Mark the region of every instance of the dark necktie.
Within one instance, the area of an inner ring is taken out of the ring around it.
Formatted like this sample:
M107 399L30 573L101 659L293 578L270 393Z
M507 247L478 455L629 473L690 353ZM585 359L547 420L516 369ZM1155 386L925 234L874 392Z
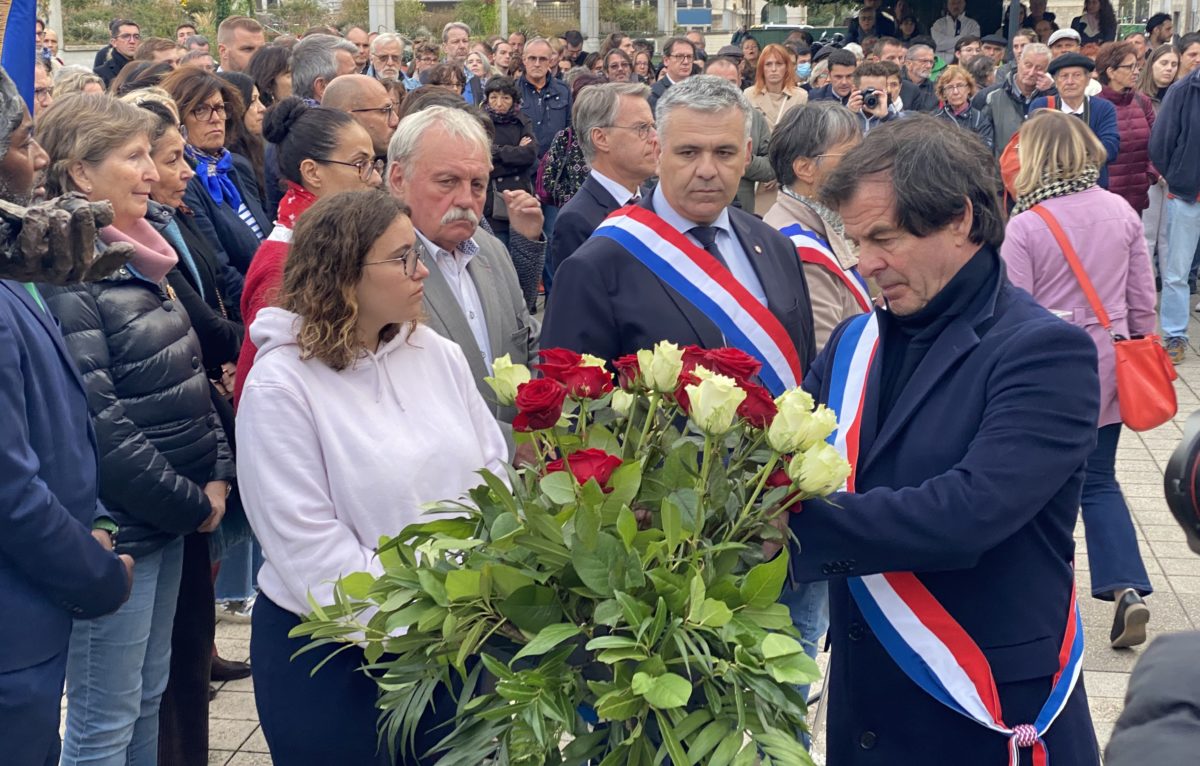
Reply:
M957 36L961 35L961 21L958 17L954 19L955 27L955 35Z
M716 239L718 228L710 226L696 226L689 230L689 233L693 235L699 242L701 246L722 264L727 267L726 261L717 245Z

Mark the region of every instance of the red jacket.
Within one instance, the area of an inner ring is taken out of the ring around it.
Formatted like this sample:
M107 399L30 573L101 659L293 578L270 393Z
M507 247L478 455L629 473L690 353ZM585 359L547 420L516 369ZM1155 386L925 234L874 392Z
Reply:
M1105 86L1098 97L1113 103L1117 113L1118 130L1120 137L1120 152L1116 159L1109 164L1109 177L1108 190L1124 198L1139 213L1148 207L1148 191L1152 176L1156 175L1149 156L1149 140L1155 117L1153 108L1148 98L1132 89L1119 93Z

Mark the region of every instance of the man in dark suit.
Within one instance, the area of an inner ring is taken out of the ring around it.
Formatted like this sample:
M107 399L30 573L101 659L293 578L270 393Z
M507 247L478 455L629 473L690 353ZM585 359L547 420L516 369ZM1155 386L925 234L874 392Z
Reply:
M692 248L704 248L718 263L704 262L720 270L719 277L738 282L755 312L765 306L771 322L780 325L804 369L814 353L815 340L808 291L794 247L786 237L749 214L730 207L749 157L750 143L747 127L750 105L736 88L721 78L701 75L672 86L659 102L657 113L660 143L659 186L639 204L657 218L656 224L679 232ZM559 266L543 329L542 348L563 347L611 360L666 340L710 348L731 345L733 340L719 328L717 321L656 275L648 265L611 237L593 236Z
M653 115L646 100L649 90L645 85L629 83L602 83L582 90L573 110L573 124L584 156L590 167L589 175L579 190L560 211L548 249L548 265L551 273L585 241L610 212L640 199L642 184L654 174L657 158L657 142Z
M1083 331L1057 319L1008 281L997 250L1005 232L997 172L961 174L958 167L990 167L988 150L932 117L914 116L871 132L825 181L824 195L843 218L847 238L859 243L861 273L879 286L888 306L840 324L807 375L804 387L814 398L839 410L839 431L847 433L857 411L859 448L845 447L856 468L847 492L805 502L788 520L801 549L792 551L792 572L799 581L830 580L832 658L829 672L827 758L835 764L1009 764L1009 739L940 701L932 677L947 679L904 653L906 645L932 656L920 640L907 644L904 620L886 619L888 602L861 589L899 577L904 583L918 617L939 606L966 636L954 646L977 649L975 664L994 682L996 710L1029 764L1031 747L1046 747L1055 766L1095 766L1100 760L1082 680L1062 687L1064 703L1056 720L1033 733L1061 667L1060 649L1073 645L1073 538L1087 457L1094 447L1099 401L1095 346ZM864 374L845 374L846 353L871 349L869 329L878 328L878 342Z
M696 54L695 45L685 37L674 37L667 40L664 44L663 62L665 74L654 83L648 98L651 110L655 110L659 100L670 87L683 81L692 75Z
M58 723L72 618L95 618L118 609L128 595L133 559L113 554L111 533L93 525L108 527L98 496L98 458L85 393L54 320L29 278L77 281L92 255L95 221L89 235L83 226L57 243L64 251L73 242L86 247L87 253L54 251L57 274L49 274L43 252L21 253L7 244L0 259L0 410L8 427L0 451L0 609L4 614L0 636L0 747L6 763L40 766L59 763ZM47 155L31 136L32 121L11 80L0 70L0 188L6 201L28 205L37 177L49 163ZM111 268L91 276L98 279L120 264L109 261Z
M125 19L115 19L110 24L110 40L109 51L106 59L97 63L93 72L102 79L106 88L120 72L126 64L131 62L141 41L140 28L136 22Z

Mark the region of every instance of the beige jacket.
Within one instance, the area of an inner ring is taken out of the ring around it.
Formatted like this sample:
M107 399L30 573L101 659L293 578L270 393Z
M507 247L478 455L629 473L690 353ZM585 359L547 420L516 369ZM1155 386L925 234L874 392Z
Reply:
M845 319L863 313L851 290L843 281L818 264L802 263L803 270L809 291L813 314L815 335L818 352L823 348L835 327ZM847 241L835 232L828 230L823 220L811 208L784 194L778 193L775 203L764 216L764 222L779 230L796 222L817 233L828 241L834 254L843 268L848 269L857 265L858 260Z
M767 92L757 93L754 85L744 89L744 94L752 106L764 116L772 132L788 111L797 106L807 103L809 94L798 86L784 91L784 97L779 100L773 100ZM775 181L758 183L753 212L761 217L774 205L777 188Z

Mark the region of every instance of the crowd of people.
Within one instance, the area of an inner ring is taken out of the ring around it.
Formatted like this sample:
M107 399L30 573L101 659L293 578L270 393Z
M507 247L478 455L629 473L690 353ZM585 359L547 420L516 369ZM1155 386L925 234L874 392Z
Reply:
M613 32L591 53L581 33L481 37L454 21L435 40L323 26L273 39L253 17L226 17L211 42L189 21L171 39L144 37L136 20L116 19L92 71L62 63L52 33L40 27L32 103L0 74L0 197L42 212L0 235L0 396L16 435L0 450L6 655L0 663L0 727L24 732L5 757L17 764L207 764L209 683L252 675L263 733L277 764L390 764L361 650L306 652L289 631L349 572L383 573L375 545L421 515L423 503L464 494L484 468L501 475L530 458L513 438L514 409L499 402L486 382L498 360L531 365L542 348L566 348L610 361L665 340L715 349L766 335L793 368L771 371L859 418L849 490L790 517L800 549L783 598L811 655L827 634L833 645L828 750L831 763L874 749L882 762L1007 762L1007 746L1055 751L1055 764L1099 761L1082 681L1068 661L1074 603L1073 526L1082 506L1094 598L1113 602L1112 647L1144 643L1152 590L1114 469L1121 428L1112 342L1064 256L1054 219L1092 279L1119 336L1162 334L1173 362L1185 358L1200 234L1200 33L1175 36L1168 16L1119 41L1110 0L1093 0L1062 30L1040 0L1024 7L1017 37L984 36L958 0L924 33L906 0L868 0L850 22L846 43L819 44L801 30L766 46L750 35L710 53L701 30L656 43ZM928 692L893 646L906 638L862 584L881 573L911 573L922 604L936 604L987 667L997 706L990 724ZM214 648L215 620L251 622L251 663L224 661ZM422 752L437 743L455 706L443 699L417 736ZM1031 726L1051 696L1054 726ZM66 689L65 737L58 738L60 696Z

